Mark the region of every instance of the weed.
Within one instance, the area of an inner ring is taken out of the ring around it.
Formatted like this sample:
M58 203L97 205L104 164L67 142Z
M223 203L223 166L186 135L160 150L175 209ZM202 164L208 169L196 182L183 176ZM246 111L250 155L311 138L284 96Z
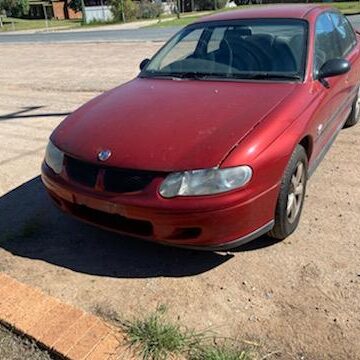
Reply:
M212 345L204 346L194 353L190 355L190 360L251 360L254 358L249 350L239 349L236 345L225 343L220 346Z
M92 311L95 315L100 317L106 321L116 324L122 323L121 322L120 317L118 313L111 307L111 305L106 302L101 302L103 303L99 303L94 306Z
M203 336L187 329L183 329L178 325L167 322L163 315L165 310L160 307L157 311L142 319L138 319L131 321L126 321L122 323L122 327L127 336L130 346L134 346L143 360L166 360L172 355L177 355L189 353L189 349L198 348Z

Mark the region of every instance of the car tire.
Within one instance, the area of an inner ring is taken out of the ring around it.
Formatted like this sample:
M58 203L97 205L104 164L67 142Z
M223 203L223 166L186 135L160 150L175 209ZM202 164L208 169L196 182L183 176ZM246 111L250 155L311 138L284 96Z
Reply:
M269 232L269 236L280 240L284 239L294 232L298 225L302 210L304 201L308 176L308 158L305 150L302 145L297 145L289 161L281 182L280 191L276 207L275 216L275 223L273 229Z
M348 128L353 126L357 124L359 121L360 110L359 97L359 93L358 93L352 105L351 113L350 114L344 125L344 128Z

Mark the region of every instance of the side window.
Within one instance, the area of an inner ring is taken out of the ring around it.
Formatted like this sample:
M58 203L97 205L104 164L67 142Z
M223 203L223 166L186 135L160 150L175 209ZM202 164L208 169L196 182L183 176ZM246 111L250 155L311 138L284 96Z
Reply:
M208 43L207 50L208 53L218 50L220 46L220 44L224 36L224 35L226 28L227 27L216 27L212 32L211 36Z
M328 60L336 58L341 57L341 53L340 49L338 45L338 41L335 28L333 23L330 18L328 13L322 13L317 19L316 23L315 34L315 42L314 65L314 70L315 76L323 64Z
M341 48L342 56L346 56L353 48L356 43L356 38L353 30L347 19L342 15L334 12L329 14L334 24L336 32L339 42Z

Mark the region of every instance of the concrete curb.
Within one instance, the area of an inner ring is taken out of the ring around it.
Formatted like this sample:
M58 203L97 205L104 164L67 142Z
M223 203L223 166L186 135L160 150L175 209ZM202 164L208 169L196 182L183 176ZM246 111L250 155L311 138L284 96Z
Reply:
M66 359L73 360L92 360L119 359L136 360L135 356L125 345L124 336L120 330L94 316L45 294L41 291L24 284L0 272L0 322L16 331L34 340L50 351Z

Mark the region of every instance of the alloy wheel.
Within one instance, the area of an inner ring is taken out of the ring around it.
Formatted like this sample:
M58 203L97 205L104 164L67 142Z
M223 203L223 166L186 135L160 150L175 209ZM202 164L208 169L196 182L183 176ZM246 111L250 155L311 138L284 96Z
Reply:
M301 209L303 200L303 196L305 187L305 178L306 174L305 167L303 162L298 162L295 170L291 178L291 182L288 195L287 206L287 215L288 221L292 224L296 219Z
M355 118L356 120L359 116L360 110L360 89L359 87L358 93L357 100L356 98L355 113Z

